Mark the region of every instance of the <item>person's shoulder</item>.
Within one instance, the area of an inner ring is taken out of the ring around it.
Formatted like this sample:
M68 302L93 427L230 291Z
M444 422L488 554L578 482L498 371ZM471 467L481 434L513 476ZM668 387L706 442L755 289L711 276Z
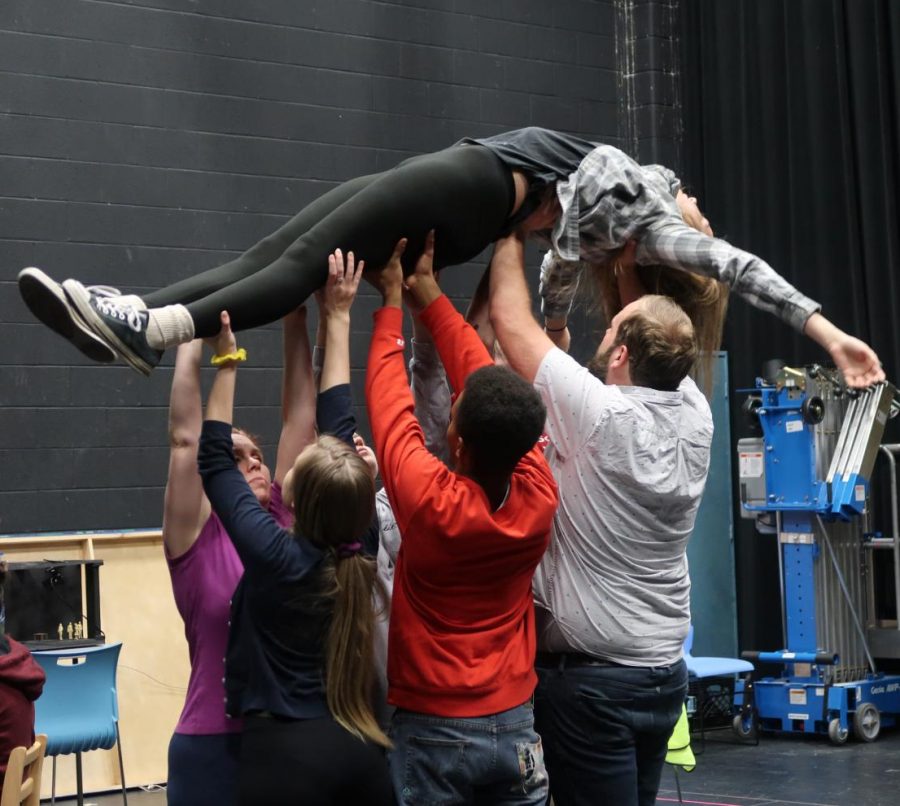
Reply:
M709 402L706 396L699 388L694 380L688 375L679 386L679 390L682 394L685 404L697 410L698 414L702 417L706 419L712 420L712 414Z
M554 347L545 355L538 372L538 376L545 372L556 380L568 378L576 379L592 391L604 396L618 398L623 397L620 388L614 384L607 384L586 366L560 348Z
M700 443L707 444L711 443L714 431L714 423L711 409L707 398L692 379L688 377L679 385L679 390L682 394L682 423L680 428L686 438L691 438Z
M545 372L554 374L579 375L583 373L590 374L587 368L559 347L555 346L548 350L541 362L538 372L538 376Z

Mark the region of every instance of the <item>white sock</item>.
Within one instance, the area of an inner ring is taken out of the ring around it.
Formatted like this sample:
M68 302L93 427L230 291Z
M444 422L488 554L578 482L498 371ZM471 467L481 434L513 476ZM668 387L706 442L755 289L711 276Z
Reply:
M162 350L191 341L194 337L194 323L186 307L178 304L148 310L147 343L153 348Z

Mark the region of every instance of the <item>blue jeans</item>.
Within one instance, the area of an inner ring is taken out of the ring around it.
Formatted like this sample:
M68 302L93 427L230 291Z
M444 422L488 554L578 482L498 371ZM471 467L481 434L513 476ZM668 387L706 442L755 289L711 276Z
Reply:
M388 758L398 804L402 806L429 806L439 804L483 804L489 806L502 804L541 805L547 803L548 783L540 737L535 733L533 706L527 703L498 714L475 718L444 718L397 709L393 716L389 734L395 746Z
M687 668L682 660L670 667L638 667L553 664L539 657L537 667L539 682L535 694L536 727L543 739L555 806L582 806L614 803L618 806L654 806L668 741L680 714L687 690Z

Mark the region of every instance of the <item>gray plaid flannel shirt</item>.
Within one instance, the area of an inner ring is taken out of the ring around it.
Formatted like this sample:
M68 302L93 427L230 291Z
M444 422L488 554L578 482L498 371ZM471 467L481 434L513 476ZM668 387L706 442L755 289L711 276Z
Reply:
M600 146L589 153L566 181L557 183L557 193L563 212L550 236L552 247L542 262L540 292L544 316L556 318L567 315L574 299L582 269L588 265L605 263L630 240L637 240L636 261L642 265L661 265L705 275L723 282L755 307L774 314L801 332L808 318L822 307L796 289L763 260L720 239L709 237L685 224L674 197L681 184L672 171L659 165L640 166L620 150L610 146Z

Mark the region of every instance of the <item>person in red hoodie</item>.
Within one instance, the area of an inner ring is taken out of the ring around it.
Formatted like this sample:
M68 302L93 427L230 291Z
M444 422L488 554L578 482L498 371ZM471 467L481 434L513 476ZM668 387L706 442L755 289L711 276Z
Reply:
M34 702L42 692L45 681L45 674L24 645L6 635L4 631L4 622L0 619L0 790L3 786L9 756L12 749L19 746L30 747L34 740ZM5 564L0 561L0 609L2 609L6 572Z
M399 804L466 803L544 804L549 790L540 739L534 730L531 699L536 683L534 664L536 641L531 576L546 549L558 495L553 477L537 443L544 427L546 410L532 387L506 368L494 366L479 336L438 288L432 269L434 241L432 232L414 272L406 281L421 322L430 331L456 396L447 433L451 470L426 449L422 429L416 418L404 364L401 298L404 284L400 260L406 241L400 241L387 267L372 279L383 295L384 306L376 312L368 363L366 394L373 439L382 476L402 538L396 566L388 649L388 701L397 708L391 723L391 772Z

